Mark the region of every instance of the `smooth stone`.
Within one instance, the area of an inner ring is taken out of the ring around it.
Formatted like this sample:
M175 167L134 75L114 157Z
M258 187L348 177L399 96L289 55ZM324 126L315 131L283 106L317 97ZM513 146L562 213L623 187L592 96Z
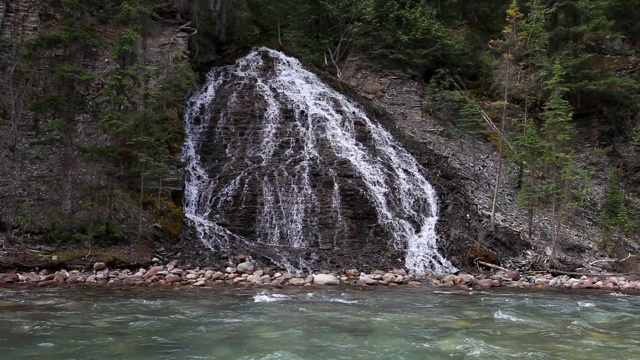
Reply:
M301 286L305 284L305 279L297 277L293 278L291 278L288 283L289 285L294 286Z
M135 284L142 283L144 280L142 276L134 275L129 277L123 280L123 283L128 284Z
M242 274L251 273L253 273L255 269L255 265L251 262L242 262L244 263L240 263L237 267L237 271Z
M402 276L406 276L407 274L406 270L402 269L397 269L393 271L394 274Z
M364 283L367 285L378 285L379 281L375 279L369 278L364 278Z
M257 270L253 272L253 275L259 277L261 277L263 274L264 276L264 274L263 270Z
M55 281L53 280L47 280L43 281L40 281L38 284L39 287L49 286L55 284Z
M54 278L54 282L59 283L65 283L67 278L68 280L69 274L66 270L61 270L56 274Z
M314 277L314 283L321 286L326 285L340 285L340 278L339 280L336 276L329 274L319 274Z
M206 285L205 284L205 280L199 280L192 284L194 286L198 286L198 287Z
M475 283L482 288L488 288L494 286L494 281L491 279L479 279L481 280L476 280L476 282Z
M212 270L206 270L204 274L204 278L207 280L208 280L212 279L213 275L215 272Z
M20 281L25 282L36 282L40 280L40 275L37 274L33 272L28 272L30 273L24 273L18 276Z
M95 264L94 262L93 269L96 271L101 271L105 269L106 269L106 264L102 262L96 262Z
M154 266L150 268L149 269L145 274L146 277L148 278L152 276L158 275L159 272L164 270L164 267L162 266Z
M0 274L0 283L6 284L15 283L20 281L20 279L18 275L14 273L2 273L4 274Z
M459 274L458 277L459 277L462 284L471 285L475 282L475 278L474 276L469 274L463 273L464 274Z
M175 283L181 281L181 277L177 275L173 274L171 274L167 276L166 275L165 280L169 283Z
M507 277L514 281L518 281L519 280L521 276L519 271L517 270L511 270L507 272Z

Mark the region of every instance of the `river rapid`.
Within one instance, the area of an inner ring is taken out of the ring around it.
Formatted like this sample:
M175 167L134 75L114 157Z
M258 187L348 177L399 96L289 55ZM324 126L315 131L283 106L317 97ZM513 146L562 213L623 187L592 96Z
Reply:
M349 359L636 359L640 350L640 296L602 291L442 291L421 287L382 288L359 290L355 287L278 289L250 288L226 288L185 290L136 288L111 289L77 286L45 289L17 287L0 289L0 353L3 359Z

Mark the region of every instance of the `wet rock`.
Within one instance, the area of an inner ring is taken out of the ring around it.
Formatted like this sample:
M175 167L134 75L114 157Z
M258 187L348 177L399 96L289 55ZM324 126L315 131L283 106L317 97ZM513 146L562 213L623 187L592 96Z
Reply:
M207 280L211 280L213 276L214 273L216 273L212 270L206 270L204 274L204 278Z
M53 280L46 280L44 281L40 281L38 284L39 287L43 287L48 286L55 284L55 281Z
M123 282L125 284L131 285L135 285L140 284L144 282L144 278L141 276L137 275L133 275L124 279Z
M19 282L20 280L17 274L13 273L2 273L4 274L0 274L0 283L3 284L7 284Z
M489 288L493 286L494 286L494 280L490 279L480 279L475 282L479 287L484 288Z
M200 287L205 285L205 280L200 280L193 283L193 287L194 286Z
M511 270L507 272L506 277L512 280L513 281L517 281L519 280L521 276L519 271L517 270Z
M319 274L314 277L314 283L318 285L340 285L340 281L336 276L329 274Z
M69 277L69 273L65 270L61 270L55 275L54 280L55 283L62 283L66 282L67 278Z
M472 275L464 273L461 273L457 275L460 279L461 284L470 285L474 284L475 281L475 277Z
M95 276L96 280L100 280L107 279L109 276L108 272L104 271L102 272L98 272Z
M253 273L255 269L255 265L251 262L242 262L244 263L240 263L237 267L237 271L242 274L249 273Z
M158 275L159 272L164 270L164 267L162 266L154 266L150 268L149 269L144 275L147 278L149 278L153 276Z
M406 270L402 269L397 269L393 271L394 274L402 276L406 276L407 274Z
M450 283L455 285L459 285L462 281L461 278L455 275L447 275L442 279L443 283Z
M101 271L107 268L105 263L101 262L96 262L95 264L94 262L93 269L96 271Z
M181 281L181 277L178 275L172 274L170 274L166 276L165 279L168 283L176 283Z
M293 278L291 278L288 282L289 285L294 286L301 286L305 284L305 279L297 277Z
M68 279L65 281L70 284L74 284L83 282L83 279L81 275L77 273L73 273L75 274L70 274Z
M19 280L22 282L36 282L40 280L40 275L37 274L33 272L28 272L30 273L25 273L18 275Z

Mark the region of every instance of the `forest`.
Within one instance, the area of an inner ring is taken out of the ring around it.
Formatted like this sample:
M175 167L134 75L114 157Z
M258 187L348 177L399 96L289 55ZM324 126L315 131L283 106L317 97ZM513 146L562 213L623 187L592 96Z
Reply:
M38 196L26 189L23 200L9 202L0 214L0 226L7 244L32 235L55 244L68 241L86 244L151 241L159 237L177 239L182 231L181 192L163 183L178 161L184 136L181 120L186 102L211 67L231 63L255 46L267 46L295 56L317 72L329 74L341 81L344 63L354 54L367 54L379 67L427 84L424 111L446 124L446 137L471 136L492 143L502 160L518 167L518 206L529 213L529 237L534 212L547 208L553 216L551 234L554 253L561 227L578 208L597 212L603 250L613 247L616 236L636 239L640 223L640 167L636 147L640 142L639 98L637 49L640 38L640 0L307 0L186 0L156 1L40 0L27 1L38 14L38 31L27 39L14 39L0 20L2 35L0 125L10 170L3 175L6 183L15 183L20 176L20 145L26 131L56 151L55 172L37 179L56 197ZM586 151L598 151L612 161L602 199L595 201L590 177L593 170L582 159ZM184 41L185 49L154 60L149 45L166 25L178 30L170 41ZM79 178L78 169L86 167L95 176ZM495 177L504 176L499 168Z

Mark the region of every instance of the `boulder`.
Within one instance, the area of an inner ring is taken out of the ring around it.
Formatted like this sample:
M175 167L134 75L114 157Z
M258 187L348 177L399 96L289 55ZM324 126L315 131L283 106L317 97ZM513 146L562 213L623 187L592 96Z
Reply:
M314 283L318 285L340 285L340 281L336 276L329 274L319 274L314 277Z
M291 278L288 283L292 286L301 286L305 284L305 279L296 277L295 278Z
M242 274L249 273L253 273L255 269L255 265L251 262L247 262L249 261L241 263L237 266L237 271Z
M18 275L14 273L2 273L4 274L0 274L0 283L4 284L15 283L20 281Z

